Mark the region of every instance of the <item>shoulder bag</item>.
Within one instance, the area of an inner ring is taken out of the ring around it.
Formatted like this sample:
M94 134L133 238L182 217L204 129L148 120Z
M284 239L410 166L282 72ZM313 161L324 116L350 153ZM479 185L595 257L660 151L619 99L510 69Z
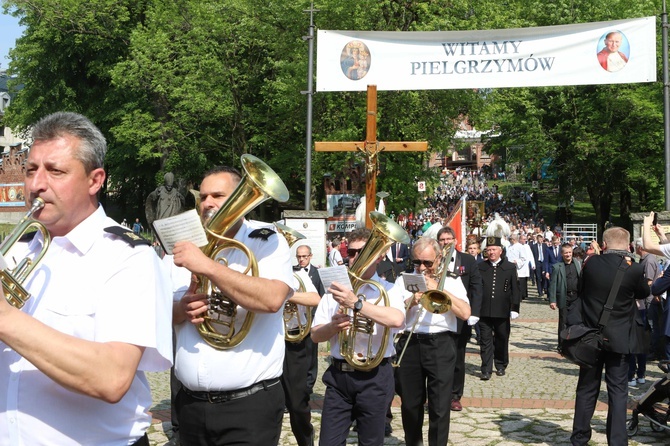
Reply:
M591 368L595 366L598 362L602 353L603 332L608 322L613 305L622 281L624 273L629 266L628 260L624 257L618 269L611 289L607 300L601 314L597 328L591 328L584 325L583 323L566 327L560 334L562 342L560 353L563 357L582 367Z

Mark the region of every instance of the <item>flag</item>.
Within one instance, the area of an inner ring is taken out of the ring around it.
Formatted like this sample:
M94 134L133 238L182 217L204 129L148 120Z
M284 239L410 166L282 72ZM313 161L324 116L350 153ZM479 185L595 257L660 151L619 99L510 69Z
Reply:
M465 234L464 233L464 223L463 219L464 217L463 208L464 202L463 197L456 205L451 213L446 220L445 226L451 227L456 235L455 239L461 243L456 246L456 250L462 251L463 247Z

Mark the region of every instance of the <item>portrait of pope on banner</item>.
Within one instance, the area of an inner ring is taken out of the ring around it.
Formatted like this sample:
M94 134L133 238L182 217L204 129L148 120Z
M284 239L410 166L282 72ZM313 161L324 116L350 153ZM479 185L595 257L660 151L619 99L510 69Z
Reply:
M597 49L597 58L599 63L603 69L609 72L616 72L624 68L629 60L630 50L630 46L628 41L624 34L618 31L610 31L599 39Z

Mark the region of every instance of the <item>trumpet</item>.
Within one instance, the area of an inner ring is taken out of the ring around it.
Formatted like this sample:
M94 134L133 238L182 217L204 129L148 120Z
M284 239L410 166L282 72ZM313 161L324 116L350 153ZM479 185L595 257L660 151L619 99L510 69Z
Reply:
M304 317L298 305L292 302L286 302L284 306L283 317L285 329L285 341L296 343L302 341L309 333L312 321L312 307L305 306L306 311ZM290 248L298 241L306 238L303 234L285 225L278 223L274 223L279 233L285 237ZM296 292L302 293L306 291L305 285L302 279L298 274L294 272L294 277L298 284L298 288ZM293 325L291 321L296 321L298 333L291 334L288 332L297 329L292 327L289 331L289 326Z
M390 306L390 301L385 288L375 281L360 278L380 255L387 251L393 242L408 243L409 237L403 228L383 214L373 211L370 216L373 226L371 235L349 271L350 278L354 289L354 293L366 300L366 295L359 294L359 290L367 284L378 290L379 296L374 303L376 305L382 301L386 307ZM341 356L354 368L363 371L369 371L378 366L383 359L389 342L390 332L389 327L384 327L381 344L377 351L373 353L372 338L375 322L355 312L351 318L350 328L341 331L338 335ZM367 346L365 352L355 352L356 339L358 334L367 336Z
M7 269L0 271L0 278L7 301L13 306L20 309L30 297L28 291L23 287L23 283L42 259L50 245L51 238L49 233L45 226L40 222L32 218L33 214L45 206L45 204L42 198L37 197L33 201L30 209L19 222L5 239L0 246L0 253L5 256L18 240L33 228L42 233L43 241L42 249L33 259L25 258L18 262L16 266L12 269Z

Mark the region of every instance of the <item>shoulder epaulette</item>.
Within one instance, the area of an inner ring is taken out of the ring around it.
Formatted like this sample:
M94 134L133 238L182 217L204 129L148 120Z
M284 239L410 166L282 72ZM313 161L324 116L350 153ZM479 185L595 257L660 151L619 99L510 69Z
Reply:
M106 233L107 232L116 235L127 243L133 247L141 245L150 245L150 242L142 237L134 233L130 229L119 226L112 226L104 229Z
M266 228L261 228L255 230L250 233L249 234L249 238L262 238L265 242L272 235L276 233L272 229Z

